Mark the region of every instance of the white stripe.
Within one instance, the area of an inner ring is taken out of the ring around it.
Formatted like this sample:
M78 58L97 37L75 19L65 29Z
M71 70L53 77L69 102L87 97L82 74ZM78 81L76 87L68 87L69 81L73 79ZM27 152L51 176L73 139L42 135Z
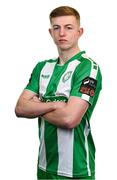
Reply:
M92 69L92 71L90 77L94 78L95 79L96 79L97 71L96 69Z
M89 59L91 63L91 71L89 76L95 79L96 79L97 74L98 70L98 65L97 64L93 64L95 63L90 59ZM81 98L89 102L90 96L86 94L82 94ZM97 69L93 69L95 68L92 66L97 66Z
M62 175L67 174L71 177L72 177L73 169L73 145L74 133L74 129L71 130L67 129L58 128L57 130L58 140L58 152L59 156L58 171L58 175Z
M94 63L91 59L90 62L91 60L91 65L92 67L91 68L90 77L94 78L95 80L97 75L98 70L98 66L99 65L95 64ZM95 68L92 66L97 66L97 69L93 69Z
M67 129L58 128L57 130L58 144L58 158L59 156L58 165L58 175L69 175L69 177L72 177L73 171L73 147L74 133L74 129L71 130ZM71 83L73 74L78 64L79 66L80 62L81 61L75 60L71 62L70 62L66 70L63 74L60 80L57 88L56 95L58 95L60 94L64 96L69 97L70 92L71 88ZM66 81L64 81L64 79L66 76ZM64 94L61 94L61 90L62 88L62 93ZM69 77L69 73L70 71L70 75ZM67 80L67 76L68 74L68 78Z
M82 94L81 98L89 102L90 96L86 94Z
M87 53L81 55L81 56L88 59L91 63L91 67L92 65L91 70L90 77L94 78L95 80L98 70L98 65L96 64L94 64L93 60L86 55L86 54ZM93 66L97 66L97 69L94 69Z
M40 92L39 92L41 97L42 96L46 93L46 91L47 87L49 83L50 79L52 76L54 68L56 64L56 62L49 63L47 62L43 68L40 75ZM48 78L44 78L43 76L47 76L46 77L48 76Z
M89 152L88 141L88 137L90 129L88 127L88 122L86 121L85 129L84 129L85 143L86 154L86 158L87 166L88 176L91 176L91 172L89 162Z
M44 137L45 123L45 122L42 118L41 123L41 130L40 143L39 159L39 167L42 168L46 169L46 151Z
M68 97L69 97L70 92L71 88L71 83L73 74L76 68L80 63L80 61L76 60L73 61L68 64L68 66L66 70L62 75L57 88L56 95L60 95L60 93L61 95ZM65 76L66 74L67 76L67 72L68 73L71 72L69 79L64 82L63 80ZM62 95L61 92L61 91L62 89Z

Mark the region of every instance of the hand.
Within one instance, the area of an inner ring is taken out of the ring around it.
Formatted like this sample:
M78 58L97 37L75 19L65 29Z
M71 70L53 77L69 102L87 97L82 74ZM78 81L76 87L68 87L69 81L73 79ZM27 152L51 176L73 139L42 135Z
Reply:
M35 96L31 99L35 102L39 102L37 103L41 102L39 98L36 96Z
M55 101L57 102L51 102L52 103L53 103L54 107L54 110L61 108L66 106L66 103L62 101ZM42 103L44 102L40 102L42 101L36 96L35 95L32 99L34 102ZM48 103L48 102L47 101L47 103ZM49 103L50 103L50 102L49 102Z

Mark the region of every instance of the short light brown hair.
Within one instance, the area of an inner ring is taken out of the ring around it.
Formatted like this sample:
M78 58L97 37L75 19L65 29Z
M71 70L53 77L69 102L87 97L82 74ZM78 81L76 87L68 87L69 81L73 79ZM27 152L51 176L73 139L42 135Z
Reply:
M67 6L62 6L55 8L50 14L49 19L50 17L50 22L52 22L52 18L62 16L68 16L72 15L72 16L76 17L76 18L78 21L80 25L80 16L79 12L75 9L71 7Z

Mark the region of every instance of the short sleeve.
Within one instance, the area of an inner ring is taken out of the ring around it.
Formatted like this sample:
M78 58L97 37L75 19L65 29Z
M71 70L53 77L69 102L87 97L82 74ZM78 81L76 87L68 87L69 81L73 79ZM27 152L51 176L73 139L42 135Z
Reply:
M83 61L85 62L81 62L81 63L76 69L73 76L72 85L70 96L76 96L81 98L87 101L92 105L93 102L97 95L98 97L99 93L100 89L101 91L101 87L102 79L100 69L98 65L94 62L87 59Z
M44 62L39 62L41 63L38 63L35 67L32 72L28 83L26 87L25 88L25 89L30 90L37 94L39 94L39 78L41 70L44 64Z

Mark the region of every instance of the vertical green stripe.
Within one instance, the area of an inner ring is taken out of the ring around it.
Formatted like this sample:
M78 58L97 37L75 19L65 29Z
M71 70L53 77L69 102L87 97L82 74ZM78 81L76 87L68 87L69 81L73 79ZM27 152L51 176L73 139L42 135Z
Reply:
M57 134L57 127L56 127L51 124L47 122L45 122L45 130L44 137L45 141L46 153L46 159L47 163L46 170L49 171L53 171L54 168L54 171L57 171L58 163L58 149Z
M68 64L67 65L63 65L63 66L56 65L53 72L54 76L53 74L48 85L45 96L55 96L56 91L57 89L57 85L58 85L61 78L62 74L66 71Z
M94 170L95 172L95 148L94 144L91 133L90 133L88 137L88 141L89 151L89 161L91 173L92 172L95 174Z
M57 127L47 122L45 122L45 132L44 136L46 149L46 157L47 163L46 170L48 171L52 171L57 172L58 166L58 142L57 131ZM56 65L54 70L53 72L54 76L52 76L46 90L45 97L48 96L55 96L55 93L57 89L57 86L60 80L60 78L64 71L66 70L67 66L60 66ZM54 82L56 83L53 83Z

